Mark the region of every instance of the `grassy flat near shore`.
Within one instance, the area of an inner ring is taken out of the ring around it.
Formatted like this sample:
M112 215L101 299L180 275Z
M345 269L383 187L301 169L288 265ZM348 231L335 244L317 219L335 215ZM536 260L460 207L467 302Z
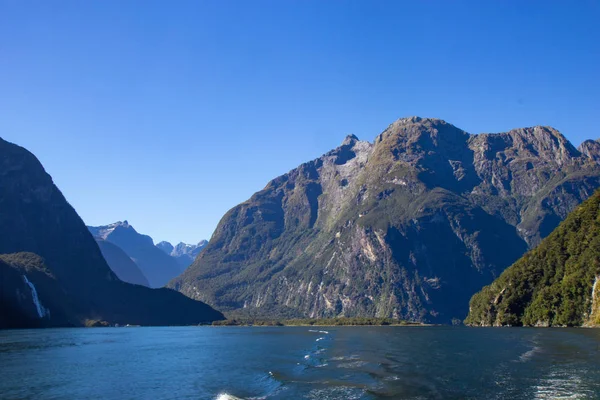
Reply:
M273 320L228 319L230 320L215 321L211 324L214 326L426 326L427 324L387 318L347 318L308 319Z

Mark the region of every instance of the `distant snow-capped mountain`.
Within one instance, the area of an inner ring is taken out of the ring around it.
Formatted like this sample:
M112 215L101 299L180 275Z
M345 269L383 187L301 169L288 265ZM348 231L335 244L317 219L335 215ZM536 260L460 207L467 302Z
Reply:
M138 233L126 220L103 226L92 227L88 227L89 230L96 239L108 241L119 247L132 259L142 272L149 282L150 287L155 288L163 286L172 279L181 273L183 269L175 257L170 257L154 245L154 240L149 236ZM111 261L107 259L110 267L114 270L117 266L111 265Z
M192 263L200 252L209 242L205 240L201 240L197 245L188 244L181 242L174 247L170 242L164 241L160 242L155 246L157 247L167 254L176 259L181 268L184 270Z

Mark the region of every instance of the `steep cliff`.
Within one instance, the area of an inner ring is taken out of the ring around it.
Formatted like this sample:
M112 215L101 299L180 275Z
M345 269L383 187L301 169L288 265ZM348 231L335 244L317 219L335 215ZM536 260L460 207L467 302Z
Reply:
M557 130L546 127L516 129L505 133L471 135L441 120L412 117L395 121L371 143L348 136L340 147L275 179L245 202L231 209L222 219L208 245L186 272L168 284L190 297L201 300L234 314L323 317L340 316L365 316L392 317L420 321L445 322L467 316L469 298L551 232L566 215L600 185L600 168L593 152L576 150Z

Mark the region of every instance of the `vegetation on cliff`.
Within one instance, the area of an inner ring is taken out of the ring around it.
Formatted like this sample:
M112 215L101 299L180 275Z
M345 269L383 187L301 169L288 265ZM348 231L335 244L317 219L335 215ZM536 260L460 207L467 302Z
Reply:
M600 190L576 209L536 248L526 254L490 285L485 287L470 300L470 312L464 323L471 325L488 326L519 326L523 325L540 326L567 326L600 325L600 239Z

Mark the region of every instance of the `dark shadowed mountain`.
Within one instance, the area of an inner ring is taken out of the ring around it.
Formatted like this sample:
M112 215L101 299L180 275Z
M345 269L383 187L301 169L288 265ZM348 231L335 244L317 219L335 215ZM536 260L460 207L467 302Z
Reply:
M206 240L202 240L196 245L186 244L181 242L175 246L166 241L162 241L155 246L157 247L167 254L176 259L182 270L183 271L189 267L193 262L200 252L208 243Z
M234 314L305 317L362 316L393 317L418 321L445 322L467 316L469 298L550 233L566 215L600 186L599 144L590 140L577 149L554 128L540 126L513 130L505 133L473 135L441 120L412 117L395 121L371 143L349 135L338 148L275 179L245 202L231 209L221 220L210 242L190 267L168 285L192 298L199 299Z
M75 326L80 324L74 317L77 313L77 306L62 288L41 257L33 253L21 252L23 253L4 254L0 255L0 329L17 327L24 328L32 328L50 326Z
M513 265L502 273L491 285L485 287L471 299L469 315L465 322L470 325L487 326L501 326L505 325L518 326L526 325L535 326L567 326L600 325L600 234L600 192L596 192L593 196L578 207L538 246L526 254Z
M127 221L120 221L109 225L96 227L87 227L94 237L114 244L123 250L136 264L147 279L152 288L162 287L173 278L180 274L183 270L175 259L166 254L154 245L153 239L149 236L138 233Z
M150 287L150 285L147 279L141 271L137 264L118 246L108 241L100 239L96 239L97 242L102 254L108 265L121 281L134 284Z
M46 326L79 326L84 324L107 323L154 325L176 325L195 324L222 318L221 314L202 302L197 302L169 289L154 290L120 281L107 265L96 242L74 209L70 206L35 156L23 148L0 139L0 255L0 310L0 327Z

